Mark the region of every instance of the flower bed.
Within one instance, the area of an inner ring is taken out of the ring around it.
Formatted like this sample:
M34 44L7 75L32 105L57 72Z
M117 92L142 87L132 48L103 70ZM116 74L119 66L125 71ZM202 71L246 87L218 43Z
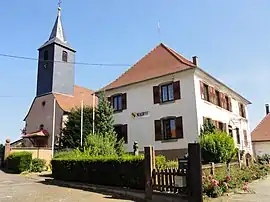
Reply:
M229 192L234 189L238 188L239 189L243 189L244 191L248 191L248 183L254 180L259 179L265 176L269 173L270 169L269 166L263 165L255 165L251 166L253 167L240 169L240 168L235 166L231 167L231 169L230 176L226 176L226 168L225 166L215 171L215 176L210 175L208 170L203 173L203 193L210 197L215 197L213 198L220 196L224 193Z

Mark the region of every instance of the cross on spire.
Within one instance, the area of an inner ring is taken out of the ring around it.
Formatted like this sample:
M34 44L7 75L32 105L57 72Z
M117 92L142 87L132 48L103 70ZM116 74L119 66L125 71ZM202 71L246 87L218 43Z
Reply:
M61 8L62 0L59 0L58 3L58 7Z

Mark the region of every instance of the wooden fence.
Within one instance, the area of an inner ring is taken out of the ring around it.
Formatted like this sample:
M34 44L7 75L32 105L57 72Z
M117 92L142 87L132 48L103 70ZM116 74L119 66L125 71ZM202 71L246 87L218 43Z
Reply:
M159 169L154 169L152 173L153 185L153 190L161 192L181 193L185 193L186 195L187 189L187 178L186 180L187 174L187 170L185 169L163 169L157 170Z

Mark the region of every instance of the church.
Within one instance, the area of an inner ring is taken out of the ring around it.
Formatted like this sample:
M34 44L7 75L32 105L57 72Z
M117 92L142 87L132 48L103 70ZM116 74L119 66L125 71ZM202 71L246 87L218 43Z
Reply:
M55 146L59 145L59 142L62 130L68 117L68 115L72 108L80 107L82 102L86 106L97 106L98 98L93 98L94 91L74 84L75 66L75 54L76 52L68 42L65 36L61 16L61 7L59 7L57 17L49 38L39 49L37 82L36 95L28 112L24 120L25 122L25 128L23 132L23 142L26 147L52 147L53 138Z

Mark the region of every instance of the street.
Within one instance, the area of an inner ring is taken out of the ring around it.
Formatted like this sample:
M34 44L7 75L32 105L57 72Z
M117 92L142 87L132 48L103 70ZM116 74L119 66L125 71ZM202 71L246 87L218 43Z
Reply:
M98 202L116 202L114 201L123 202L131 202L131 200L118 199L118 198L113 196L102 194L94 193L89 191L85 191L77 189L73 189L50 185L45 184L36 180L30 179L19 175L7 174L0 170L0 202L16 202L20 201L29 202L60 202L58 201L65 202L87 202L91 201Z

